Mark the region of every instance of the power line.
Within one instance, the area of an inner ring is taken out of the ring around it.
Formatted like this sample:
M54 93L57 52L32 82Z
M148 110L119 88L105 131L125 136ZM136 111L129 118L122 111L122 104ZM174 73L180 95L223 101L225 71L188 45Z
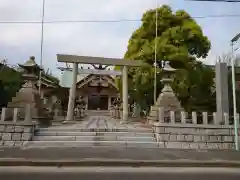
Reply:
M239 3L240 1L240 0L185 0L188 1L192 1L205 2L222 2L235 3Z
M42 23L49 24L66 23L108 23L129 22L137 22L142 20L65 20L63 21L45 21ZM39 21L0 21L1 24L40 24L43 22Z
M113 23L130 22L139 22L142 20L140 19L120 19L118 20L68 20L44 21L45 22L39 21L0 21L0 24L43 24L41 23L47 24L51 24L68 23ZM240 17L240 14L223 14L219 15L215 15L199 16L183 17L181 18L186 18L186 19L190 18L197 19L214 18L227 18L236 17ZM165 18L167 18L166 16Z

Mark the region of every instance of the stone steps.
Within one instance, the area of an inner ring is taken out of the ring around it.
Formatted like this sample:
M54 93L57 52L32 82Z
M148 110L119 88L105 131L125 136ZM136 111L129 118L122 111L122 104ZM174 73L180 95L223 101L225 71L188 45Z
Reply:
M128 147L149 148L158 148L162 145L157 142L147 142L141 141L143 142L122 141L31 141L24 143L23 147L24 146L26 148L39 148L58 147L92 147L90 148L99 147Z
M118 128L114 129L116 128L80 128L82 127L76 128L67 128L69 127L64 128L60 128L56 127L58 128L42 128L38 131L45 132L54 132L52 131L61 132L70 132L68 131L75 132L128 132L145 133L151 133L153 132L152 129L148 129L144 128L140 129L134 129Z
M104 116L93 116L80 123L72 124L63 124L58 126L54 126L47 128L40 128L36 131L34 136L30 142L25 143L25 147L29 148L34 147L44 148L45 147L104 147L116 147L135 147L154 148L158 148L159 144L154 136L152 129L150 128L141 127L140 124L135 123L131 124L122 124L117 121L113 120L109 120Z
M62 131L40 131L36 133L35 132L35 136L83 136L81 137L88 136L102 136L100 135L109 136L120 136L141 137L154 137L154 134L152 133L134 132L83 132L65 131L66 132Z
M149 137L145 136L141 137L130 136L35 136L34 138L33 136L33 141L123 141L140 142L154 142L155 140L155 138L153 137Z

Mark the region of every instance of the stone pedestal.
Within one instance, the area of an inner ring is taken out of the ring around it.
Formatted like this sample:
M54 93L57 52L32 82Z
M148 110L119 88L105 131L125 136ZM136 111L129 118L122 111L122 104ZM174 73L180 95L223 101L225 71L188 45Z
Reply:
M151 106L150 112L149 116L150 116L149 120L152 119L163 121L165 120L163 119L159 119L159 109L162 108L163 108L164 112L164 117L167 122L167 118L169 118L169 115L168 115L170 111L174 111L176 113L176 117L181 115L180 114L180 113L183 109L178 99L175 95L175 94L172 89L169 85L166 85L163 89L157 100L156 104L153 106Z

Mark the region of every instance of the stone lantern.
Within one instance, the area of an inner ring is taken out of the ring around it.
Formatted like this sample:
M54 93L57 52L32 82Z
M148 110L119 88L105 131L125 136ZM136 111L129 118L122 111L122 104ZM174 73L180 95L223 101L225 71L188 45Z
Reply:
M23 64L19 64L19 66L23 69L23 73L22 75L25 81L28 81L32 83L36 83L38 79L38 76L41 70L42 70L39 65L37 65L35 61L35 57L33 56L31 56L30 59Z
M23 70L22 75L24 82L24 83L19 91L17 92L15 97L13 97L12 101L8 103L8 107L13 108L20 108L20 109L24 108L28 105L32 106L31 107L31 116L37 118L43 116L44 116L44 110L42 101L41 101L39 93L37 88L36 85L38 81L38 76L40 72L42 69L37 65L35 61L35 57L31 56L30 59L23 64L19 64L19 65Z
M164 86L154 106L152 106L150 112L149 116L154 120L159 119L159 111L160 107L163 111L164 109L164 118L166 118L159 121L169 121L169 113L170 111L174 111L175 112L177 117L183 109L181 106L181 104L173 91L170 84L174 81L173 76L176 70L170 66L169 62L165 62L165 64L162 70L163 73L163 77L161 81L162 82Z

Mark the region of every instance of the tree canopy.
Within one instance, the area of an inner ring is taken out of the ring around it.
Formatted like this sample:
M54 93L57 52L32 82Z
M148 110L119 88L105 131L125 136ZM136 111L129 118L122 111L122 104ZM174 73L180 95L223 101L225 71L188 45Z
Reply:
M129 76L131 77L130 92L131 97L140 104L153 105L153 93L154 71L153 67L155 56L155 42L156 44L156 52L158 68L157 83L157 90L159 95L162 86L160 82L161 76L161 61L170 61L170 65L174 68L178 69L173 83L173 87L178 97L186 109L193 108L194 106L206 106L202 109L212 107L212 93L211 89L213 84L214 73L212 69L197 61L198 58L206 58L210 49L211 44L207 37L203 33L202 29L188 13L182 10L173 12L169 6L165 5L157 9L158 14L157 21L157 38L156 35L156 9L149 10L143 14L141 26L136 30L133 33L129 40L128 47L125 55L125 59L136 60L142 60L148 63L151 66L143 68L134 68L130 69ZM211 106L209 103L211 100Z
M0 107L2 106L6 106L7 104L20 88L23 82L21 75L21 73L15 70L14 69L2 64L0 64Z
M12 100L12 97L14 97L21 87L21 86L24 82L23 78L22 77L22 72L15 69L7 66L8 65L2 64L0 62L0 107L5 106L6 106L8 102ZM55 77L50 74L46 73L48 72L43 71L42 76L43 77L57 84L59 83L59 82L58 78Z

